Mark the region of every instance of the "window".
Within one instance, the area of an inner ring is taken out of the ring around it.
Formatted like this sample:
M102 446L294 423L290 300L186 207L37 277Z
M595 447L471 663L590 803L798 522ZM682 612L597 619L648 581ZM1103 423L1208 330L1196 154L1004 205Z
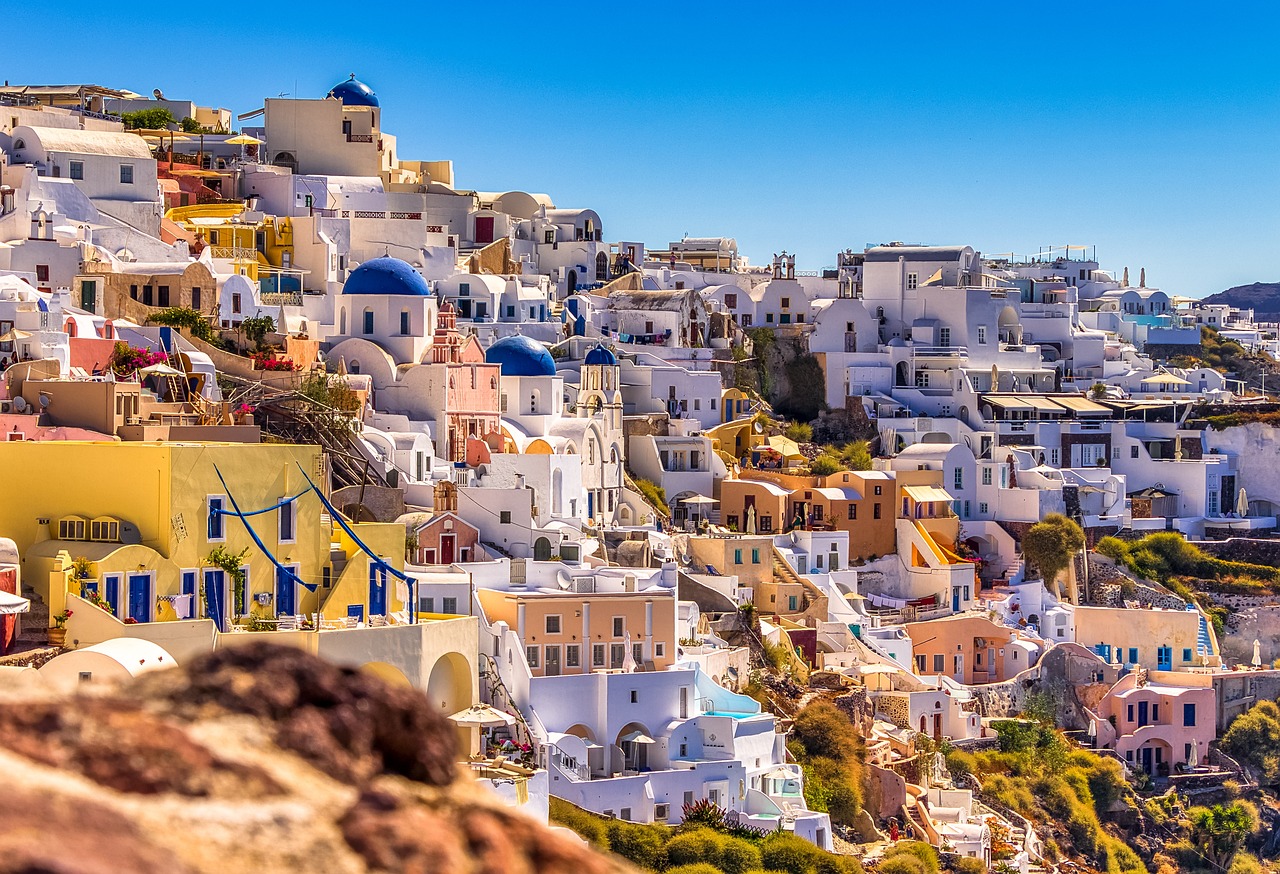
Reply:
M566 645L565 652L566 667L580 667L580 645L576 644Z
M942 347L949 347L951 344L951 331L950 327L941 327L939 330L938 345Z
M70 161L70 178L73 180L84 180L84 165L82 161L74 161Z
M727 309L737 309L737 293L730 293L724 295L724 303Z
M1184 663L1188 663L1192 661L1193 657L1193 652L1191 648L1184 648L1182 652L1182 660Z
M470 297L470 286L469 282L459 282L459 297Z
M878 496L882 495L882 485L874 485L874 495Z
M907 273L907 290L913 290L918 288L918 273Z
M279 542L293 542L295 539L295 503L291 502L281 505L279 511Z
M1131 446L1131 458L1138 459L1140 454L1139 445L1135 444Z
M638 703L638 690L630 690L629 695L630 703L634 704Z
M618 638L622 638L625 633L625 617L613 617L612 627L613 637Z
M1128 664L1138 664L1138 649L1135 647L1130 647L1128 651Z
M363 333L369 335L374 333L374 312L370 309L366 309L363 313Z
M193 287L191 290L191 308L199 311L201 308L201 287Z
M511 512L505 510L500 512L499 516L501 524L511 524Z
M537 668L539 665L539 661L540 651L538 646L526 646L526 655L528 666L531 668Z
M989 511L989 507L987 502L979 502L979 514L985 516Z
M752 564L760 564L760 552L758 548L752 548L751 552L752 556Z
M445 614L454 615L458 614L457 597L442 597L442 612Z
M625 660L625 644L610 644L610 669L621 669Z
M243 584L237 587L235 594L235 607L238 614L243 616L249 614L252 601L250 581L250 568L242 565L241 570L243 577Z
M790 299L787 297L783 297L781 300L781 309L790 309Z
M434 613L434 597L422 597L420 600L420 609L426 613Z
M601 644L594 644L592 647L592 661L593 667L603 667L605 664L605 645Z
M130 164L122 164L120 167L120 180L121 184L133 184L134 180L134 167Z
M954 469L953 474L954 487L958 490L962 490L964 488L963 481L963 468L958 467Z
M545 618L545 629L547 634L561 634L561 615L550 615Z
M851 502L848 507L848 511L847 518L850 520L856 520L857 516L857 505Z
M880 502L873 505L873 519L882 519L882 511Z
M210 496L207 503L207 541L219 541L225 539L223 511L225 498L221 496Z
M992 475L992 469L989 465L982 468L982 485L987 486L992 485L993 478Z
M1196 703L1184 703L1183 708L1183 725L1189 727L1194 727L1196 724Z
M130 286L130 297L134 300L138 300L138 287L135 283Z
M742 549L734 549L734 564L739 565L743 564L743 553Z
M766 323L774 323L774 313L766 313L765 316Z
M554 244L556 240L555 239L555 231L552 229L545 231L544 236L544 244Z
M654 651L655 657L660 658L665 657L665 643L661 642L654 643Z
M153 286L149 285L143 285L142 301L145 305L149 306L153 305L154 298L153 297Z
M407 310L403 310L400 314L400 331L401 335L408 335L410 332L410 315Z
M917 370L915 376L915 386L919 388L925 388L929 387L929 373L925 370Z
M1056 448L1050 450L1049 459L1051 466L1058 467L1060 464L1060 450Z
M945 669L945 657L941 654L935 654L933 657L933 671L936 673L942 673Z
M987 341L986 326L978 326L976 330L976 340L978 344L986 344Z

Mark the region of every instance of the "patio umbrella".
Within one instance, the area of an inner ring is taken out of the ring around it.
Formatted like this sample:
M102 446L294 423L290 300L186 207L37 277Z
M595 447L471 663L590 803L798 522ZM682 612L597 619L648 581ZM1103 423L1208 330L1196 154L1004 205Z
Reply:
M14 328L10 330L2 335L0 335L0 342L9 343L32 338L34 334L29 332Z
M1141 380L1142 384L1165 385L1190 385L1190 382L1167 372L1161 372Z
M156 363L140 369L139 373L146 376L157 375L183 375L183 372L163 363Z
M261 144L265 141L246 134L240 134L222 141L226 144L239 145L252 145Z
M447 718L462 727L476 727L485 728L514 725L517 720L512 716L485 704L477 704L457 713L451 715Z
M622 742L644 744L653 744L657 742L638 729L618 738Z
M753 505L747 509L745 528L747 534L753 535L757 533L756 526L756 511L754 505Z
M683 503L701 505L708 504L719 504L718 500L705 496L696 494L679 500Z
M1238 492L1236 507L1236 511L1239 516L1243 518L1248 516L1248 499L1246 489L1241 487Z
M1198 766L1198 745L1195 741L1190 744L1190 750L1186 762L1188 770L1195 770Z

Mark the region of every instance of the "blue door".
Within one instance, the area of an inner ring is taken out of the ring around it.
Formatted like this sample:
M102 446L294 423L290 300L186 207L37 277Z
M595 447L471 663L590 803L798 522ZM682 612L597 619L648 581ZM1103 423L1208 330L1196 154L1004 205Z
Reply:
M206 570L204 576L206 611L206 615L215 622L216 627L220 632L225 631L226 619L226 591L225 572L221 570Z
M118 616L120 612L120 577L116 575L111 575L104 578L105 588L104 599L108 604L112 613Z
M353 604L348 606L348 617L353 618L358 622L363 621L364 617L364 610L363 605Z
M1162 646L1158 648L1158 670L1172 670L1172 648L1168 646Z
M128 581L128 618L140 623L150 621L151 579L149 575L141 574L130 574Z
M278 568L276 572L276 615L293 615L296 611L295 584L292 577L288 571Z
M387 609L387 601L386 586L387 574L385 568L370 564L369 604L369 615L386 615Z
M952 610L956 613L960 612L960 588L957 586L953 586Z

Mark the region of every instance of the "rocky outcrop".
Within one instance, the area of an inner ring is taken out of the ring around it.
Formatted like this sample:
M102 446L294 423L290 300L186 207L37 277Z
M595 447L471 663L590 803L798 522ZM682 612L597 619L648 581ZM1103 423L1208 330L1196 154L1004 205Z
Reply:
M318 871L351 874L374 872L530 874L569 871L579 874L611 874L633 869L510 809L457 766L456 730L414 690L389 686L371 676L325 663L295 649L258 644L216 652L181 669L154 673L109 694L54 698L42 693L0 690L0 770L0 874L128 874L163 871L172 874Z

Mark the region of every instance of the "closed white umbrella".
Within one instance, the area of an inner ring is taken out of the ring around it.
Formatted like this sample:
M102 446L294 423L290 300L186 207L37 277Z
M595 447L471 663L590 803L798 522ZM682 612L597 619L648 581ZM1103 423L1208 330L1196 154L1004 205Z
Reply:
M1256 639L1253 643L1253 655L1251 663L1252 667L1261 667L1260 640Z
M632 643L630 633L628 633L624 640L625 653L621 668L625 672L634 672L637 666L633 653Z
M747 534L753 535L757 533L756 526L756 511L754 505L753 505L748 508L746 515L745 530Z
M1198 743L1193 741L1190 745L1190 749L1186 763L1188 769L1194 771L1198 766Z
M1237 514L1241 517L1248 517L1248 499L1246 489L1242 487L1238 492L1236 507Z

